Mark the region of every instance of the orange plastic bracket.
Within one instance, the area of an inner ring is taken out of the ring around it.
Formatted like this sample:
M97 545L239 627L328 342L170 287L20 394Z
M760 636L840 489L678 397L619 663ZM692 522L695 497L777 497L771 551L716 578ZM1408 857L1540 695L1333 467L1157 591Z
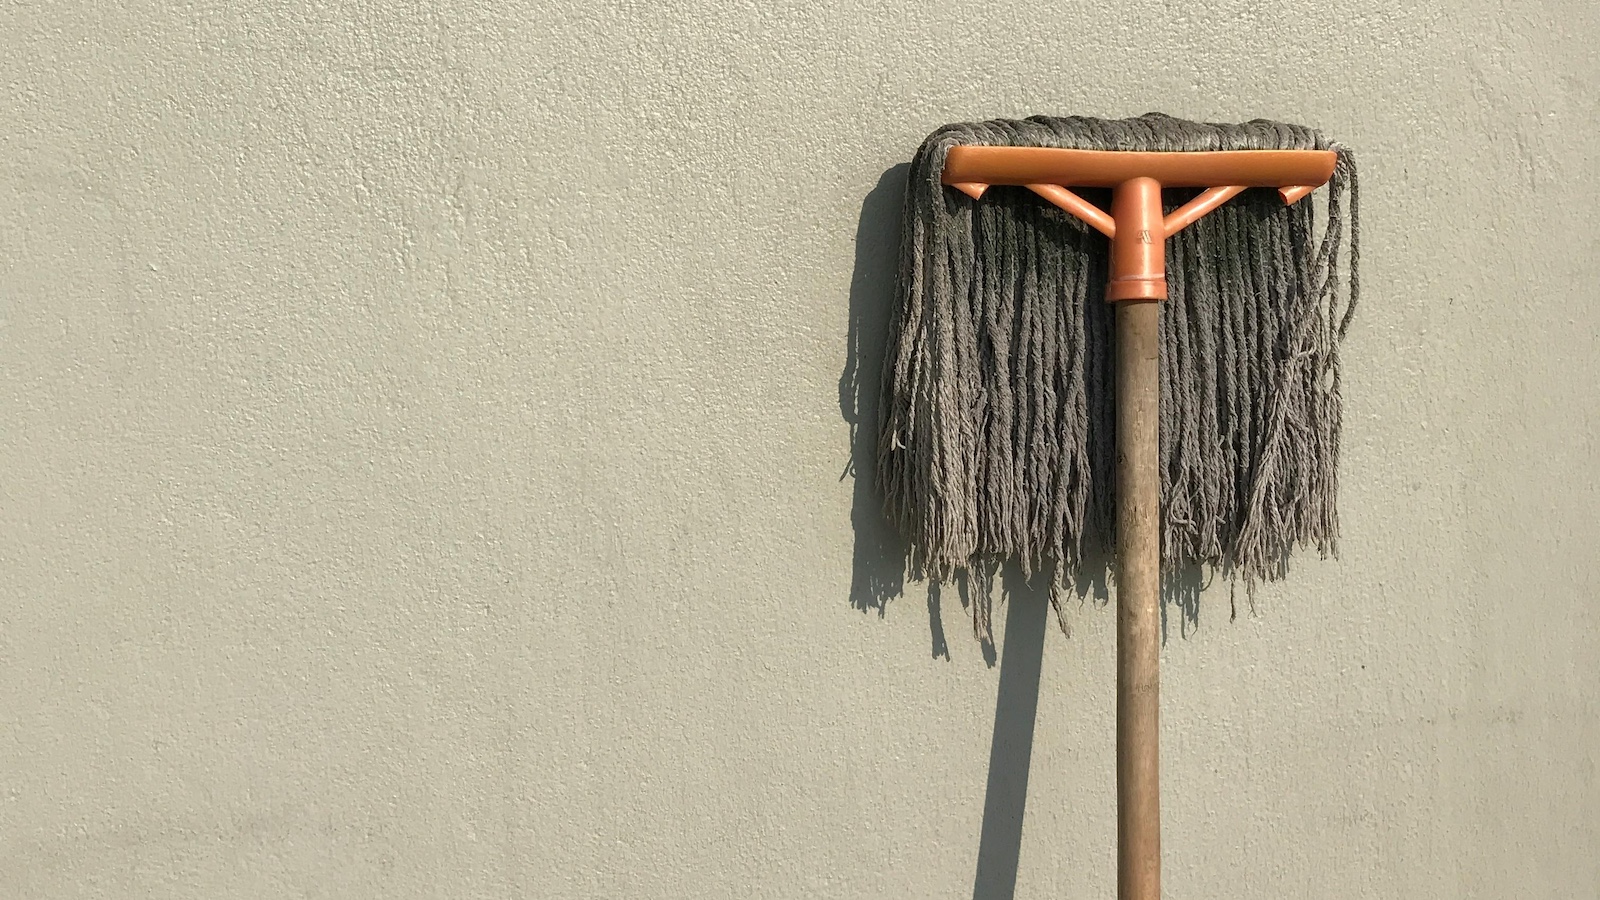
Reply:
M1256 150L1173 152L1115 151L961 145L949 149L941 181L978 200L992 184L1024 186L1112 239L1111 274L1106 299L1113 301L1164 300L1167 296L1164 259L1164 240L1251 187L1275 187L1286 204L1297 202L1331 179L1336 163L1335 152L1314 150ZM1208 189L1170 214L1162 215L1161 190L1165 187L1203 187ZM1068 187L1112 187L1111 211L1107 213L1071 191Z

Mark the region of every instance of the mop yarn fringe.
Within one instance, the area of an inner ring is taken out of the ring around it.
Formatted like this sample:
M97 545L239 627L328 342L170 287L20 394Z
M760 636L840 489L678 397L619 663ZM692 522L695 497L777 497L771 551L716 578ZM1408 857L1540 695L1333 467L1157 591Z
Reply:
M1353 155L1309 128L1260 120L1238 125L1202 124L1151 114L1125 120L1039 117L944 126L925 140L912 165L906 195L896 301L885 362L878 474L887 514L910 538L912 575L943 580L1015 559L1029 572L1048 571L1056 584L1069 583L1091 559L1108 559L1113 549L1115 441L1111 306L1104 301L1108 245L1100 234L1024 188L994 186L978 202L940 183L946 152L959 144L1151 151L1331 149L1339 156L1318 229L1310 197L1288 207L1272 190L1251 189L1169 239L1167 258L1168 297L1161 315L1161 526L1163 567L1201 565L1248 584L1281 578L1293 546L1315 547L1324 556L1337 551L1336 489L1341 419L1339 347L1359 298L1359 192ZM987 639L989 615L987 590L974 594L974 626ZM1165 196L1168 212L1197 192L1173 190ZM1108 192L1082 192L1103 207Z

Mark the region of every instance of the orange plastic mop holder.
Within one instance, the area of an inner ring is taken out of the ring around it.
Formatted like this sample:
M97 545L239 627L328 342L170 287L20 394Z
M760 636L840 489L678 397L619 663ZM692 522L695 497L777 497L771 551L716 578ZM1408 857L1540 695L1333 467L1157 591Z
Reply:
M948 150L941 181L978 200L992 184L1024 186L1105 234L1112 242L1110 282L1106 294L1109 301L1165 300L1167 296L1164 259L1164 240L1250 187L1276 187L1285 204L1293 204L1330 180L1337 161L1333 150L1247 150L1180 152L1115 151L961 145ZM1170 214L1163 216L1161 194L1163 187L1203 187L1207 190ZM1067 189L1071 187L1110 187L1113 191L1109 214Z

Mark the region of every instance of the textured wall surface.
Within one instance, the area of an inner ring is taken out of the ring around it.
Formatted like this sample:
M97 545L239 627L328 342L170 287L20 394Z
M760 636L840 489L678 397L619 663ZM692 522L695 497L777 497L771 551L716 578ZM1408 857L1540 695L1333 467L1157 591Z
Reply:
M946 121L1041 112L1304 120L1355 147L1364 165L1366 302L1346 347L1345 539L1339 560L1304 559L1230 623L1227 585L1204 591L1196 627L1172 617L1164 655L1165 866L1168 897L1600 897L1600 523L1600 155L1600 8L1588 0L1127 3L557 3L541 0L0 3L0 895L8 898L509 897L600 898L1112 897L1112 615L1093 598L1070 607L1071 638L1047 626L1039 594L1017 585L992 665L953 594L902 581L871 490L849 467L868 452L903 169L921 136Z

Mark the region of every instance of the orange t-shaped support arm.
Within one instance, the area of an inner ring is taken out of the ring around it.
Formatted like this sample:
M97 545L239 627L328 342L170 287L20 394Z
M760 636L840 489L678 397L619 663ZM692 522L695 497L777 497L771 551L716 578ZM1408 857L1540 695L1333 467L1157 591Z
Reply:
M1105 234L1112 242L1111 277L1106 299L1114 301L1167 299L1164 259L1164 240L1250 187L1276 187L1285 203L1295 203L1329 180L1337 163L1334 151L1304 150L1253 150L1177 152L1114 151L962 145L949 149L941 181L977 199L993 184L1024 186ZM1204 187L1208 189L1169 215L1162 215L1162 187ZM1113 188L1112 208L1109 214L1069 190L1068 186Z

